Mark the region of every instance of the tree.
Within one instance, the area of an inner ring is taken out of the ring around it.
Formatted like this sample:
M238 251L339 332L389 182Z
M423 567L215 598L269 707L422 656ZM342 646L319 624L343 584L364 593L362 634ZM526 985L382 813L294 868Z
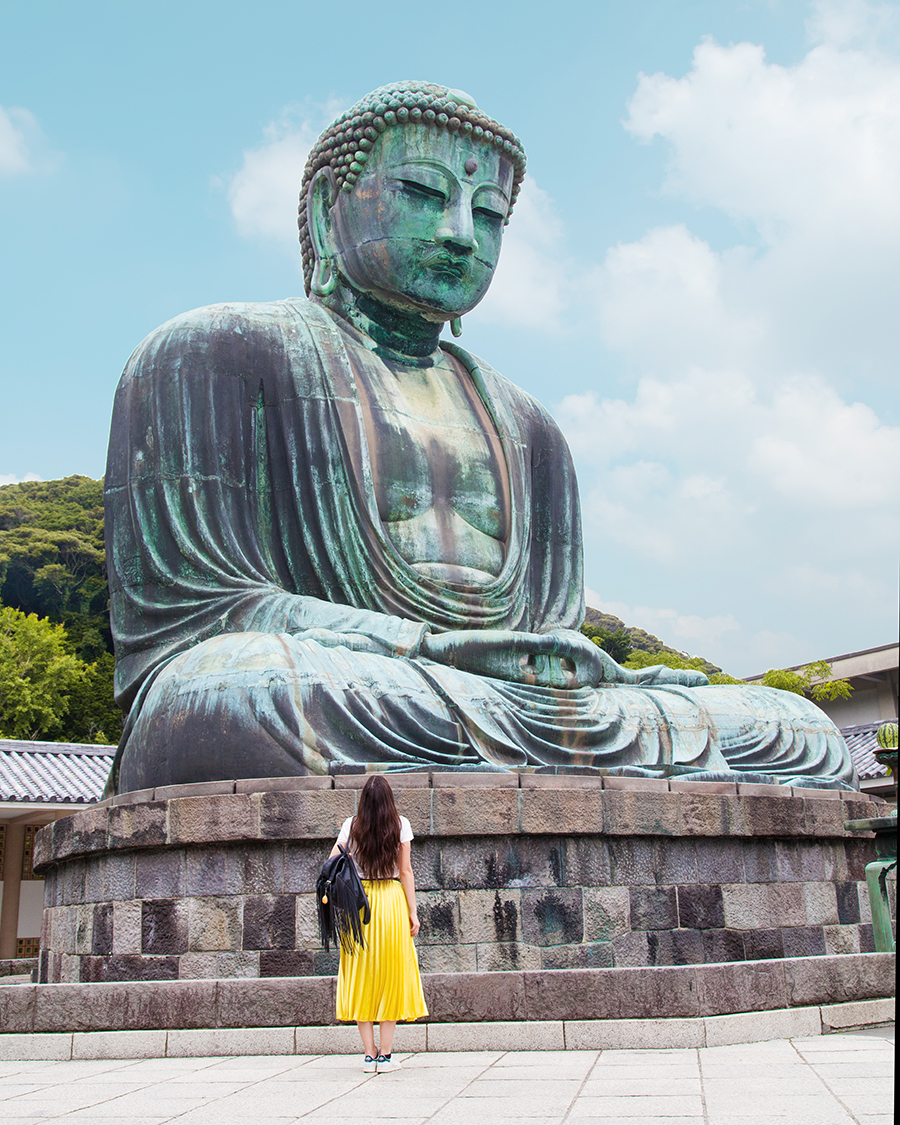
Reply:
M812 663L799 671L783 669L770 669L762 676L760 683L765 686L805 696L810 693L815 701L835 700L839 698L849 698L853 689L849 682L843 679L830 679L833 673L830 665L825 659Z
M656 665L662 665L677 669L691 669L705 672L707 663L702 657L692 657L666 649L656 652L649 652L642 650L635 650L625 662L624 666L633 669L640 669Z
M36 715L27 733L61 741L113 743L119 738L124 720L113 699L113 663L104 544L103 481L74 475L60 480L31 482L0 487L0 603L44 620L43 624L63 625L65 630L57 634L67 654L75 659L81 674L67 689L66 705Z
M725 672L719 672L709 675L709 682L713 685L728 685L747 686L746 681L736 678Z
M85 667L82 661L67 651L64 627L9 607L0 607L0 736L16 739L33 739L59 729L68 709L70 692L85 678Z
M102 481L74 475L57 481L26 482L0 487L0 600L3 604L65 624L71 651L89 662L112 647L108 616L108 594L105 565Z
M86 665L83 678L74 685L68 696L68 710L61 730L56 737L60 740L83 743L114 744L118 742L123 728L123 715L114 702L113 691L114 657L103 651L96 660Z
M596 636L611 637L621 632L626 637L630 651L642 651L656 658L663 654L669 654L674 658L683 658L701 660L700 665L691 665L711 676L722 673L720 667L702 657L691 657L670 647L657 637L636 626L628 626L617 616L586 606L585 619L581 631L592 639ZM623 663L631 654L620 648L621 658L602 642L600 647L604 647L619 663ZM654 659L651 663L667 663L661 659ZM728 677L723 682L732 682L732 678ZM672 667L682 667L677 664Z
M617 663L621 664L628 658L632 651L632 642L629 632L624 628L613 630L602 626L590 625L586 623L581 626L581 632L610 655Z

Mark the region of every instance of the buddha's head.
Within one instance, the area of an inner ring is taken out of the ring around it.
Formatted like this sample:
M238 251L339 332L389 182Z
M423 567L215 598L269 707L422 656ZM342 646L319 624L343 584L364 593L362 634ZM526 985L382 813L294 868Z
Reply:
M502 235L524 175L525 154L515 135L483 114L467 94L425 82L401 82L378 89L357 103L322 134L309 156L303 180L298 220L307 292L326 299L339 286L395 312L413 314L435 324L451 320L474 308L488 290L499 255Z

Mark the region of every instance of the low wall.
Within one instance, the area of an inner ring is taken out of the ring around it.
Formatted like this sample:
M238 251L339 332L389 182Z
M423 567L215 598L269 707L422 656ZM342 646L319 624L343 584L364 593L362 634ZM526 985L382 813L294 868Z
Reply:
M422 930L417 945L423 973L459 974L692 965L868 952L874 948L863 868L874 856L872 840L845 832L843 821L877 815L883 806L855 794L757 785L533 774L392 774L397 803L417 833L413 853ZM337 958L318 949L313 890L319 870L343 819L353 813L364 775L212 783L125 794L48 826L37 837L35 866L46 879L40 979L46 983L333 975Z
M429 1009L428 1024L542 1021L695 1019L729 1014L812 1007L887 998L894 994L895 954L880 953L769 960L729 964L617 969L424 975L423 984ZM0 1028L9 1033L168 1029L328 1026L335 1023L335 978L304 978L272 980L211 980L10 986L0 989Z

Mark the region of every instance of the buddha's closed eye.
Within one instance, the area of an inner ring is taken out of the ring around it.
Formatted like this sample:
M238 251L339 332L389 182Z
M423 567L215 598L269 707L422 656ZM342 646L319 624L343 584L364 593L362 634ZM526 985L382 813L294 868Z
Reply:
M444 203L446 200L445 194L438 189L421 183L416 181L403 179L400 182L405 192L410 195L437 201Z

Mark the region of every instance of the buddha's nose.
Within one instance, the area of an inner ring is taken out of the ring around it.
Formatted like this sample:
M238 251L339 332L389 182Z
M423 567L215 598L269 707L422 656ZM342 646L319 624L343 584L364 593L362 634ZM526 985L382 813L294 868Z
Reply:
M476 252L479 245L475 237L471 222L467 223L463 220L451 226L444 226L435 231L435 243L458 254L468 254Z

